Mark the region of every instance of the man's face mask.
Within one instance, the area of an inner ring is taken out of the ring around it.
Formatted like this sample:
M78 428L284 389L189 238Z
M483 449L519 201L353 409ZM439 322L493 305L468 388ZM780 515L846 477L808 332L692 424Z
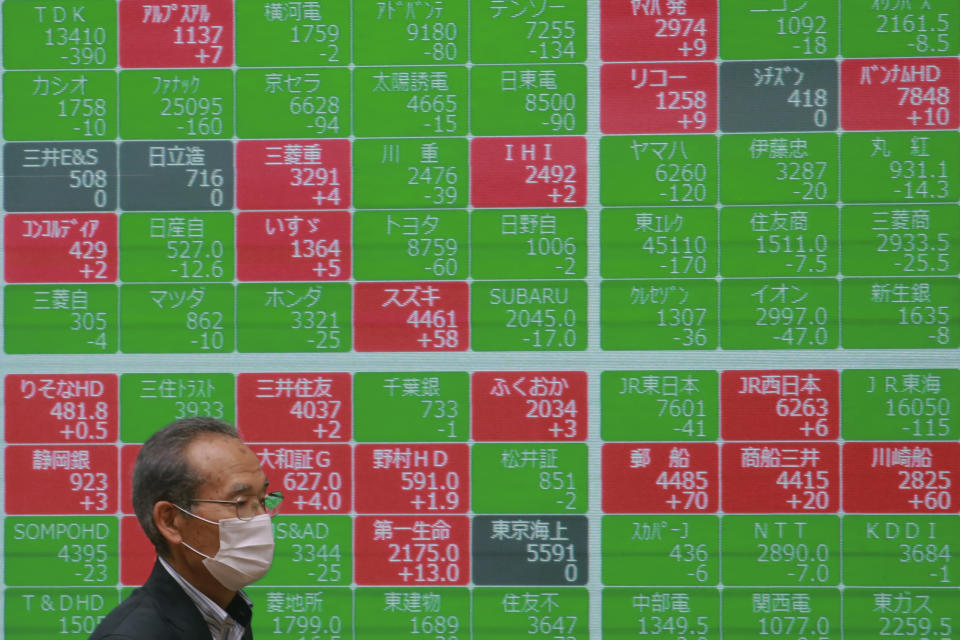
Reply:
M184 546L203 557L203 564L208 570L223 586L232 591L237 591L263 577L271 566L274 552L274 543L271 516L265 513L246 520L236 518L226 518L218 522L209 520L184 509L178 505L174 505L184 513L205 522L219 527L219 550L214 557L206 555L184 542Z

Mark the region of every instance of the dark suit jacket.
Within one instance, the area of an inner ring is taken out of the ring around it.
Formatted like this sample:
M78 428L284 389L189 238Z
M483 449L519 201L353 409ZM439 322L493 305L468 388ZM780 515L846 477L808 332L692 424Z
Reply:
M107 615L88 640L211 640L209 628L193 601L162 565L157 561L147 582ZM245 627L244 640L252 640L249 609L237 595L227 608L228 613Z

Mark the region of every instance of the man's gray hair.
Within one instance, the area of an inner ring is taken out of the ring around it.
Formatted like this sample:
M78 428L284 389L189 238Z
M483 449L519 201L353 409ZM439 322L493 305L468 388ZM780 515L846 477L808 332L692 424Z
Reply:
M158 501L167 501L188 509L205 477L202 471L191 468L186 458L186 449L195 439L207 435L220 435L239 439L236 429L224 422L210 417L191 417L175 421L151 435L142 447L137 457L133 474L132 500L135 513L144 532L160 555L167 556L169 549L166 541L154 523L153 508Z

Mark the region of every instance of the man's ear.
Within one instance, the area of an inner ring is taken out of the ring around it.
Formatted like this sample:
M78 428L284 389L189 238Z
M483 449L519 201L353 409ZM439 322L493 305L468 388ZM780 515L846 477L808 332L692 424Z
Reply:
M181 517L181 513L170 501L159 501L154 504L153 513L153 517L155 525L160 533L166 540L168 544L180 544L182 541L182 536L180 532Z

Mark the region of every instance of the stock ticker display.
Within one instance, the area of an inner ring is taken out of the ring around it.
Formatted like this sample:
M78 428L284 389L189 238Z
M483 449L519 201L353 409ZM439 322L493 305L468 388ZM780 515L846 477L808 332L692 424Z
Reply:
M176 418L207 414L234 423L286 500L274 523L277 556L267 577L250 587L255 637L306 640L629 640L874 640L949 640L960 635L960 425L960 5L954 0L374 0L149 2L141 0L2 1L3 500L2 505L3 637L85 639L103 616L145 579L155 558L133 515L129 486L135 455L150 433Z

